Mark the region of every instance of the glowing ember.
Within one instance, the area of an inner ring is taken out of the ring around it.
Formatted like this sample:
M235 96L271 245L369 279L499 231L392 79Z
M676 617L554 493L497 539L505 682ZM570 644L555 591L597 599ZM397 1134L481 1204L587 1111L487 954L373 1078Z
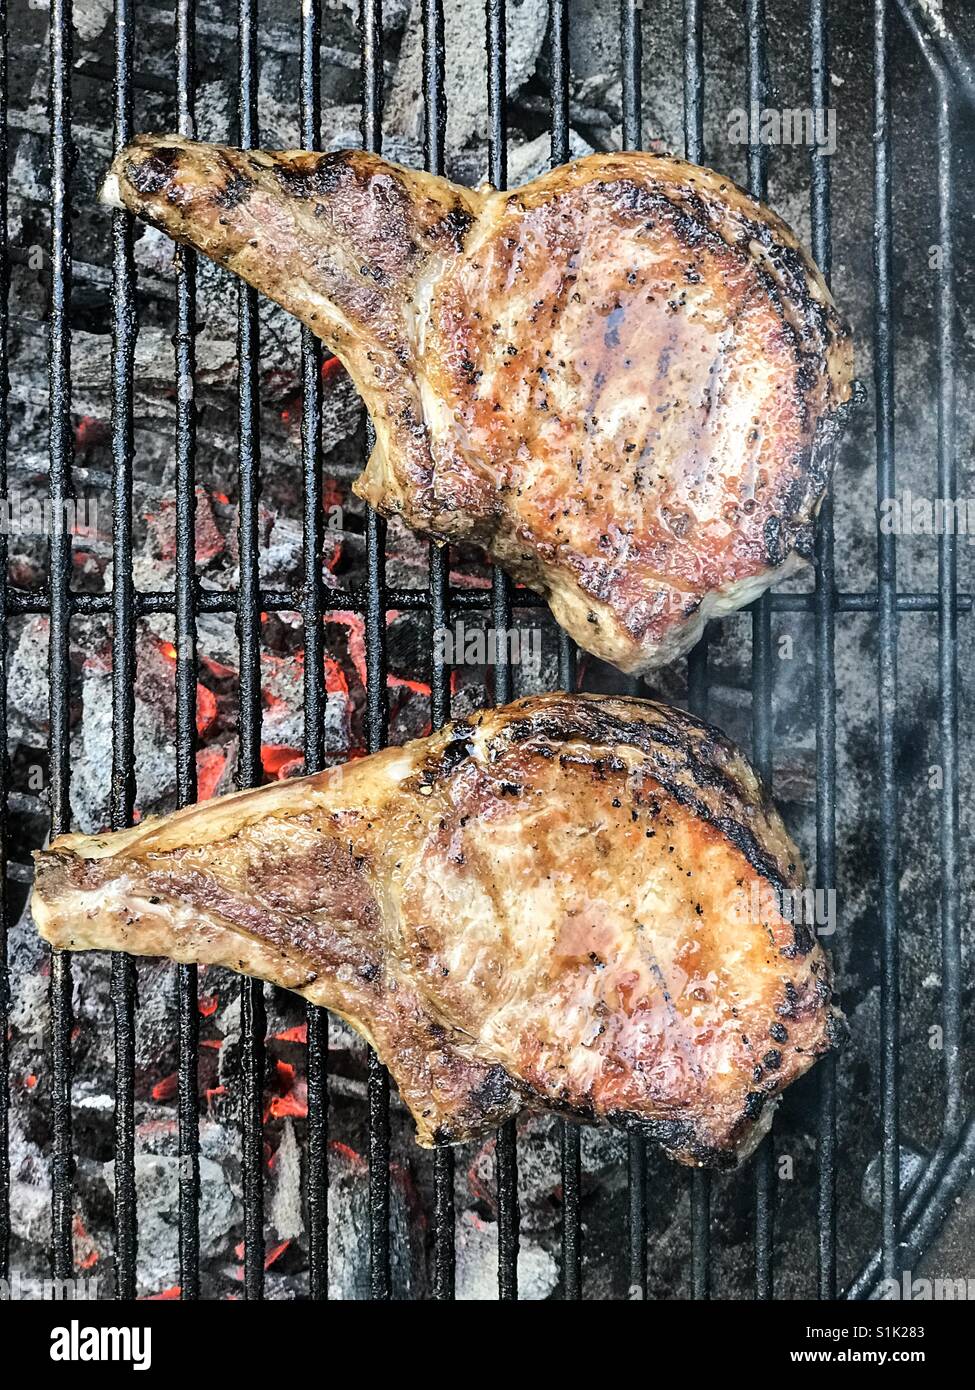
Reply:
M283 780L304 765L304 757L301 751L287 745L262 744L261 753L262 766L266 775Z
M286 1118L307 1118L308 1110L307 1101L301 1099L297 1093L289 1096L272 1098L267 1113L269 1117L277 1119Z
M237 673L235 668L225 665L203 654L200 659L203 665L212 678L216 680L228 680L236 677Z
M362 1167L366 1166L366 1160L355 1150L347 1144L337 1140L331 1140L328 1146L331 1151L346 1158L353 1166Z
M109 438L110 428L108 423L89 415L83 415L76 426L74 433L75 450L82 452L105 442Z
M84 1225L80 1215L76 1213L73 1218L72 1225L74 1259L76 1267L83 1270L89 1269L99 1262L100 1255Z
M364 689L367 683L364 620L361 615L350 611L336 611L329 614L328 621L344 626L348 629L348 645L349 655Z
M213 693L205 686L197 684L197 692L196 724L198 735L203 736L209 730L216 720L217 716L217 701Z
M196 694L196 723L198 735L203 736L211 727L217 718L217 703L214 693L198 682ZM168 663L175 664L178 656L177 647L171 642L163 640L158 642L158 649Z
M428 698L431 694L431 688L428 683L392 675L387 675L387 688L394 689L399 688L409 690Z
M264 1118L305 1118L308 1112L307 1095L307 1087L304 1080L297 1078L295 1066L277 1059L276 1064L277 1079L283 1094L271 1098Z
M289 1247L291 1243L290 1239L283 1241L266 1252L264 1262L265 1270L271 1267L284 1253ZM238 1259L243 1260L245 1251L244 1243L240 1242L235 1247L235 1253ZM236 1273L235 1277L243 1279L243 1268L241 1267Z
M197 769L198 801L205 801L213 796L225 770L227 759L226 753L220 748L214 747L200 750L196 757Z
M302 1043L307 1043L307 1024L304 1023L272 1035L276 1041L280 1041Z
M326 657L325 666L325 675L326 691L330 693L339 693L347 697L350 696L349 686L344 672L337 662L330 657Z
M171 1099L178 1091L178 1073L172 1073L159 1081L151 1089L152 1098L157 1101L165 1101Z
M289 1247L291 1243L290 1239L287 1239L275 1246L266 1254L265 1261L265 1269L270 1268L284 1253Z

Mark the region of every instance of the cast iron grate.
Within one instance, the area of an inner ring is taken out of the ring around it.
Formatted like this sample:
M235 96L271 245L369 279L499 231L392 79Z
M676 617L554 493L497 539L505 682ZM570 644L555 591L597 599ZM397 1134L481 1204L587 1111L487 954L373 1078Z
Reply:
M768 780L772 763L772 612L804 613L814 623L818 886L830 887L836 871L835 625L844 614L876 613L879 624L882 1125L880 1246L845 1293L863 1297L928 1243L975 1157L975 1129L962 1104L956 616L972 604L956 592L956 537L941 535L936 593L898 591L895 536L878 534L876 591L836 592L831 502L825 503L817 538L815 592L766 595L752 609L752 721L754 762ZM192 252L178 254L176 307L177 423L176 581L174 593L136 591L132 555L133 378L136 325L132 225L128 213L116 212L112 223L113 311L112 419L114 588L110 594L77 594L71 588L71 536L55 531L45 591L14 588L6 571L6 538L0 534L0 723L5 723L7 635L10 617L49 614L50 802L52 835L69 830L69 627L74 616L101 613L111 616L113 691L112 826L130 824L134 806L133 738L136 619L165 612L175 619L177 788L180 805L196 799L196 622L201 613L235 612L239 646L240 779L259 781L261 720L259 621L261 612L300 611L304 628L305 763L310 772L324 766L324 615L330 609L356 610L365 621L368 749L382 748L387 736L386 615L391 608L429 615L434 630L458 614L486 607L499 630L512 624L511 585L497 570L489 595L451 589L446 554L431 546L428 590L393 589L385 583L385 525L373 514L367 520L368 584L351 594L322 586L321 347L306 330L302 335L304 580L299 592L262 590L258 566L259 344L256 293L241 285L238 294L238 430L240 581L236 593L202 591L194 574L195 405L194 400L195 266ZM941 1142L907 1192L901 1189L898 1103L898 792L895 772L896 640L900 613L938 614L939 727L944 778L940 825L945 1111ZM69 299L71 284L71 0L50 0L51 294L49 313L50 496L56 507L72 495L72 455ZM894 494L892 315L891 119L887 67L891 5L874 0L874 324L878 501ZM952 76L916 18L925 7L897 0L935 80L940 264L937 274L938 493L954 498ZM134 963L122 955L112 962L115 1051L115 1275L117 1296L134 1297L137 1265L134 1094L136 1004ZM200 1295L197 975L194 966L178 967L179 1039L178 1095L180 1288L184 1299ZM265 1265L262 1118L264 995L261 983L244 981L242 991L244 1294L262 1297ZM57 954L51 964L53 1114L52 1261L55 1278L72 1277L71 959ZM324 1297L328 1281L327 1015L309 1007L307 1185L311 1298ZM389 1084L374 1058L369 1071L369 1256L373 1297L391 1297ZM836 1297L836 1060L818 1067L818 1288L823 1298ZM424 157L431 172L445 169L444 27L441 0L423 0ZM506 0L487 0L485 47L490 179L506 186ZM500 1133L496 1149L500 1298L518 1297L518 1154L513 1123ZM583 1296L579 1129L562 1125L562 1293L569 1300ZM685 0L683 20L684 143L688 159L705 163L703 2ZM361 16L362 145L382 149L382 3L363 0ZM551 160L557 165L569 156L568 0L550 0ZM320 0L305 0L300 9L300 133L306 149L320 141ZM620 35L624 146L641 144L641 0L621 0ZM435 1155L434 1295L448 1300L454 1293L454 1167L450 1149ZM754 1163L754 1294L773 1296L774 1205L771 1145L767 1140ZM0 127L0 493L6 494L9 248L6 234L7 118ZM257 141L258 14L256 0L238 0L240 140L245 147ZM647 1290L646 1158L642 1140L629 1139L629 1280L635 1297ZM0 1276L8 1271L11 1227L7 1120L9 987L5 949L0 994ZM131 135L135 15L133 0L115 0L114 140L123 144ZM175 0L174 73L179 130L194 133L194 0ZM692 1292L697 1299L710 1296L709 1177L691 1173ZM810 164L811 251L828 277L831 259L829 161L814 152ZM745 0L746 98L762 105L767 85L765 0ZM828 106L828 0L809 0L809 100L814 109ZM450 717L450 672L434 648L431 687L433 727ZM689 658L688 687L692 708L707 710L707 638ZM767 149L749 147L750 191L765 196ZM560 683L575 685L575 652L563 636L559 656ZM512 672L502 661L495 678L498 703L512 695ZM7 36L4 16L0 53L0 93L6 113ZM6 796L0 811L0 868L7 864ZM0 872L4 938L8 916L5 875Z

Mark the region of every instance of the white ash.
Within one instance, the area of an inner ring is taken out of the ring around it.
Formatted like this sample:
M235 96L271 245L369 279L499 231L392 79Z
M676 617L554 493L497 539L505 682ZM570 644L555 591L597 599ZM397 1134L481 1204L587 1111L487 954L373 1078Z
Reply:
M444 0L445 86L447 101L447 144L461 147L474 136L484 136L487 130L485 89L486 69L484 54L485 22L483 11L464 0ZM396 71L386 105L386 122L390 130L413 139L421 138L423 113L422 56L422 0L414 0ZM522 0L521 4L507 7L506 82L509 96L514 95L533 73L548 26L548 7L544 0Z

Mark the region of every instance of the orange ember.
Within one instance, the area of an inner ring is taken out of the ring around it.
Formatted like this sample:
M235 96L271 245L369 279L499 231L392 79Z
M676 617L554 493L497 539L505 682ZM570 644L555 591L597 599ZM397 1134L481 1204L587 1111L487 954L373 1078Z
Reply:
M225 771L227 759L225 752L218 748L201 749L197 754L197 801L209 800L214 794Z
M165 1101L171 1099L176 1093L178 1089L178 1073L172 1073L159 1081L151 1089L152 1098L157 1101Z
M307 1043L307 1024L301 1024L273 1035L274 1039L279 1041L303 1043Z
M281 778L285 776L303 763L303 752L288 745L262 744L261 753L262 766L266 775Z

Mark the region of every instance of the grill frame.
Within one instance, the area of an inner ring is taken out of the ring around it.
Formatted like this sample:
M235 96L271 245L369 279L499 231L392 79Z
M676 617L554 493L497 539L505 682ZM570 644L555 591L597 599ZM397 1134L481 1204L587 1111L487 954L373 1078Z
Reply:
M765 595L752 608L752 754L767 784L772 774L772 614L797 612L813 619L815 644L816 886L829 889L836 880L835 619L852 612L878 614L881 988L881 1242L843 1296L863 1297L896 1273L935 1235L975 1156L975 1119L965 1119L961 1091L961 961L957 618L973 601L957 592L956 537L940 535L937 592L903 594L897 587L896 536L878 532L876 592L836 593L831 499L826 499L818 528L813 592ZM11 616L48 614L51 835L69 830L69 628L73 616L105 613L112 618L113 722L111 826L131 824L134 802L133 748L135 623L145 613L172 613L176 629L177 796L180 806L195 800L196 623L202 613L235 612L239 629L240 785L260 779L259 614L297 610L305 623L305 767L314 772L324 764L324 614L337 608L364 616L366 639L368 750L379 750L387 740L386 613L393 607L429 617L431 632L463 613L489 608L493 627L504 631L513 622L511 581L496 568L489 596L450 590L447 552L431 546L429 590L395 590L385 584L385 523L371 512L366 523L367 584L360 592L327 592L322 585L321 345L304 329L301 350L304 579L293 591L261 589L257 558L257 507L260 463L257 295L239 286L238 449L240 584L236 593L203 593L194 575L195 399L195 256L180 250L176 277L177 463L176 585L173 594L136 592L132 572L133 369L136 329L132 218L120 211L112 217L112 342L113 592L104 596L71 593L71 536L54 530L46 590L18 591L7 580L5 536L0 531L0 720L5 716L7 635ZM945 1110L942 1141L909 1192L901 1192L899 1129L898 787L896 775L897 639L900 614L938 614L939 728L943 774L940 828ZM878 503L895 493L892 159L888 59L890 19L898 10L930 68L936 90L940 266L937 271L938 496L955 497L953 266L952 76L906 0L874 0L874 327ZM49 109L51 127L50 498L55 509L71 497L71 0L51 0ZM115 1042L115 1294L134 1297L138 1254L135 1178L135 967L129 956L113 958L111 991ZM178 1102L180 1282L184 1299L199 1297L199 1163L197 974L192 965L174 968L179 1012ZM264 1284L262 1097L264 1062L264 986L244 979L241 983L245 1297L259 1300ZM52 1163L52 1270L59 1280L72 1277L71 958L54 952L51 969ZM309 1295L327 1296L328 1024L324 1011L308 1006ZM369 1255L373 1298L391 1298L389 1078L374 1056L369 1071ZM817 1233L819 1296L836 1298L836 1058L819 1063ZM10 778L5 747L0 756L0 1270L9 1274L10 1234L6 811ZM433 173L444 169L444 32L441 0L423 0L424 162ZM6 494L9 255L7 238L6 11L0 20L0 488ZM499 1298L518 1297L518 1165L514 1123L508 1122L497 1139ZM506 186L505 0L485 0L490 181ZM579 1129L562 1123L562 1297L583 1297ZM696 163L705 161L703 0L684 0L684 153ZM382 149L382 0L361 0L363 147ZM754 1160L756 1298L774 1296L774 1132ZM453 1151L441 1147L434 1156L434 1297L454 1297ZM322 0L305 0L300 9L300 131L306 149L320 146L319 55ZM569 154L569 4L551 0L551 163ZM620 0L624 147L641 147L641 0ZM644 1141L630 1137L628 1150L630 1295L647 1293L647 1167ZM258 0L238 0L240 144L257 140ZM115 0L114 137L118 146L131 136L135 0ZM179 132L194 133L194 0L176 0L174 68ZM691 1173L691 1291L698 1300L711 1296L710 1175ZM747 100L763 104L768 82L765 0L744 0ZM813 256L829 279L831 252L829 160L813 151L809 170ZM809 0L811 104L828 104L829 0ZM431 715L434 729L450 718L450 673L432 643ZM707 713L707 636L688 660L688 703ZM765 197L768 151L761 144L748 147L749 191ZM575 685L575 649L563 635L559 657L560 683ZM512 698L512 672L505 659L496 669L495 700ZM517 608L539 608L543 600L518 592Z

